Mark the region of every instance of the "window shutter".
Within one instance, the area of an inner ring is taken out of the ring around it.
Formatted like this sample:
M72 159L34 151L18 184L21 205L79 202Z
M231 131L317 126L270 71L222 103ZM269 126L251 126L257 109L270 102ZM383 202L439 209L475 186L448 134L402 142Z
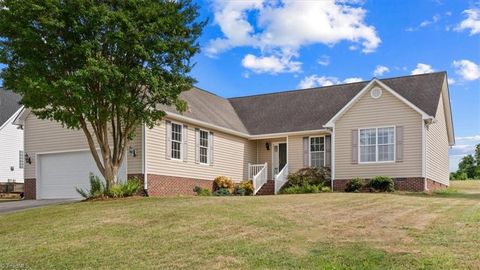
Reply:
M209 162L211 166L213 166L214 160L214 134L215 133L211 132L209 134Z
M402 162L403 160L403 126L398 126L395 128L396 132L396 154L396 162Z
M331 167L331 136L326 136L325 139L325 166L327 167Z
M186 162L187 162L188 158L188 125L183 125L182 133L182 137L183 153L183 161Z
M309 137L303 137L303 163L304 167L309 167Z
M167 159L171 159L171 134L172 132L171 121L166 120L166 157Z
M358 130L354 129L356 130L352 130L352 155L351 160L352 158L352 164L358 164Z
M197 128L195 128L195 163L200 163L200 130Z

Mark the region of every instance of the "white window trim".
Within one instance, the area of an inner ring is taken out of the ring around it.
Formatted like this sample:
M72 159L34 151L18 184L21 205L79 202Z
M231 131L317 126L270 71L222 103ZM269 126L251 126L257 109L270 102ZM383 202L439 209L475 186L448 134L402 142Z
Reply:
M23 150L19 150L19 161L18 166L19 164L19 169L24 169L25 167L25 151Z
M173 142L180 142L175 140L174 141L172 134L173 136L173 124L179 125L181 128L181 132L180 151L180 158L174 158L172 154L173 153L170 153L171 157L171 160L178 161L183 161L183 151L184 133L184 126L182 123L171 121L170 124L171 125L170 129L171 133L170 135L171 139L170 142L171 146L170 147L170 151L173 151Z
M210 164L210 153L211 149L210 136L210 131L205 129L199 129L199 134L198 132L199 139L199 143L198 147L199 147L198 153L199 155L198 160L198 164L203 165L209 166ZM201 133L202 131L207 133L207 141L208 145L207 150L207 161L206 163L202 163L201 160L201 153L200 149L202 148L201 143Z
M370 127L366 127L358 128L357 135L358 133L357 144L357 149L358 147L357 154L358 164L374 164L391 163L395 163L396 161L396 126L394 125L392 126L384 126ZM380 129L381 128L393 128L393 160L389 161L378 161L378 129ZM375 145L375 161L361 161L361 155L360 134L360 130L364 130L362 129L374 129L376 130Z
M326 159L325 161L326 155L326 144L325 135L322 135L318 136L309 136L309 142L308 146L309 152L309 167L312 167L311 158L311 138L316 138L323 137L324 143L323 160L323 167L325 167ZM321 152L323 151L318 151Z

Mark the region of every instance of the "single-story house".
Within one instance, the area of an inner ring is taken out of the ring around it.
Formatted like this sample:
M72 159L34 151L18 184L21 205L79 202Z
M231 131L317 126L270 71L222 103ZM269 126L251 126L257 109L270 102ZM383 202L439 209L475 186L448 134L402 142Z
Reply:
M214 177L222 175L232 178L236 182L252 178L257 194L272 194L278 191L285 182L287 174L305 167L316 166L330 167L332 172L331 188L335 191L343 191L347 181L356 177L367 179L379 175L393 177L397 190L421 191L449 186L448 148L455 143L446 71L428 74L382 79L323 87L241 97L227 99L197 88L182 93L181 98L188 102L189 110L181 114L171 107L162 107L167 113L166 117L151 129L144 126L138 128L136 138L129 144L129 154L119 178L136 176L142 179L149 195L191 194L194 186L211 188ZM36 118L27 109L16 119L25 129L25 151L31 162L25 166L25 187L28 199L78 197L74 187L88 187L88 172L99 173L88 151L86 139L81 131L64 129L60 124Z
M11 91L1 88L0 89L0 182L12 182L23 183L24 179L24 167L23 134L23 130L17 126L13 124L14 119L19 115L22 110L22 106L18 103L22 98L17 94Z

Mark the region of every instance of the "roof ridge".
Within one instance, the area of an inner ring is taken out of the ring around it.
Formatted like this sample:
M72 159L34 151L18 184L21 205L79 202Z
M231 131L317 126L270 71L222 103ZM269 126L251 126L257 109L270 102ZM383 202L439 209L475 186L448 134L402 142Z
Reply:
M431 75L441 73L448 73L445 71L438 71L436 72L426 73L410 75L406 75L394 77L385 78L379 79L381 78L372 77L372 79L368 80L358 81L360 82L347 83L335 84L327 86L314 87L299 89L293 89L282 91L278 91L267 93L256 94L250 95L227 98L227 100L232 100L246 98L261 96L272 95L287 93L304 91L308 91L324 89L334 87L364 83L370 82L371 80L376 79L382 81L388 80L399 79L409 77L417 77L427 75Z

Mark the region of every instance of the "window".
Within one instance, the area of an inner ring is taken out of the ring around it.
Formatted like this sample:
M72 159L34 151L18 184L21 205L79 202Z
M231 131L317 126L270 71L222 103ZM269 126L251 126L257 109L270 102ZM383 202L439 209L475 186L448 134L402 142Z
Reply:
M383 162L394 161L395 151L395 140L394 136L395 128L393 127L386 127L380 128L359 129L359 150L360 162L368 163L369 162Z
M208 131L200 130L199 132L200 136L199 147L200 147L199 151L200 163L204 164L208 164L209 162L208 158L209 154L209 133Z
M19 168L22 169L24 168L25 162L25 156L24 151L21 151L20 149L19 154Z
M323 137L311 137L310 140L310 166L313 167L323 167L325 164L325 138Z
M179 159L179 161L182 157L181 152L182 154L182 125L171 122L171 158L174 159Z

